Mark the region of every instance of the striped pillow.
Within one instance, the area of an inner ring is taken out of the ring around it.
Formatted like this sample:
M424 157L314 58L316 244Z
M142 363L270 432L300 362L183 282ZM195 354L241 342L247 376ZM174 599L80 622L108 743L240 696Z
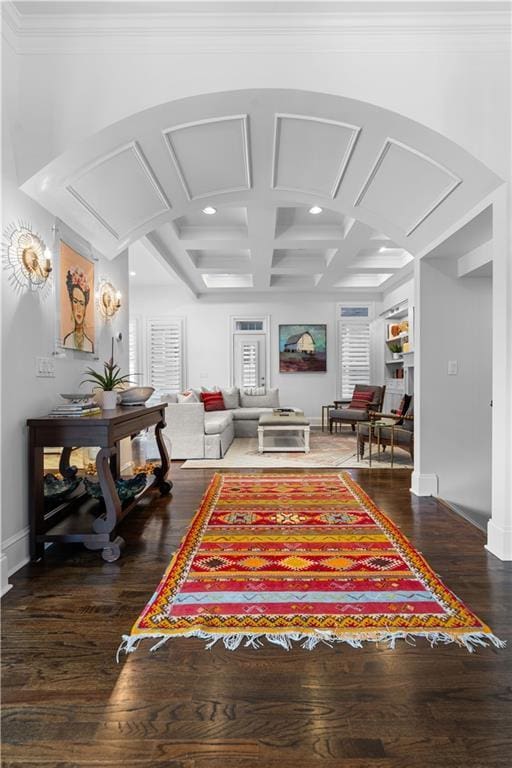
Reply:
M226 410L222 394L221 392L201 392L201 400L204 404L205 411L215 411Z
M355 389L353 393L351 402L348 408L354 409L367 410L372 402L374 397L374 391L360 391Z

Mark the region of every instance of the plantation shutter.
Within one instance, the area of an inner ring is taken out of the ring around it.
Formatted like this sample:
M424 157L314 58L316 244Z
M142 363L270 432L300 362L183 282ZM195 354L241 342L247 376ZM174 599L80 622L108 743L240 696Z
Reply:
M245 342L242 346L241 376L242 380L241 385L244 387L253 387L258 385L258 347L257 342Z
M170 392L180 392L183 388L183 342L182 321L169 318L156 318L147 320L147 370L148 384L158 390Z
M131 380L135 383L140 383L138 378L135 377L135 374L140 374L141 372L138 366L138 325L136 319L129 321L129 343L128 347L129 357L129 372Z
M341 399L350 399L356 384L370 384L370 323L342 323L340 325L340 365Z

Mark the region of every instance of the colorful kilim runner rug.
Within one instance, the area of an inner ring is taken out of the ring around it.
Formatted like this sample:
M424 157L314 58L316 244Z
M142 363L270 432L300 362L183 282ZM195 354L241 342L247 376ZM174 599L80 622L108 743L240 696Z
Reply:
M397 639L424 637L432 644L456 642L471 651L476 645L505 645L448 590L393 523L376 506L348 474L328 473L298 474L215 474L189 529L156 590L128 636L124 636L119 651L133 652L142 638L157 639L152 651L175 635L207 639L209 648L220 638L228 649L235 649L242 643L257 648L264 639L289 649L295 641L312 650L318 642L344 642L359 648L364 641L378 641L393 647Z

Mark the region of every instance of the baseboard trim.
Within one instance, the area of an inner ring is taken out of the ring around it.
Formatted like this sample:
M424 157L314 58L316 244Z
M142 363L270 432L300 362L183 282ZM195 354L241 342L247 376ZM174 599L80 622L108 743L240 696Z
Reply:
M498 558L503 561L512 561L512 528L504 529L497 526L492 519L488 521L487 530L487 543L485 547L489 552Z
M6 592L10 588L7 579L30 561L29 527L27 526L20 531L3 541L2 546L1 558L2 562L2 594L4 594L4 586ZM4 567L6 574L6 578L4 578Z
M12 587L8 580L8 561L6 555L2 553L0 556L1 578L0 593L0 597L3 597Z
M458 506L448 502L440 497L436 497L436 501L439 503L451 512L462 518L466 521L471 524L476 528L484 533L486 532L486 524L487 522L480 525L472 518L466 513L458 507Z
M410 490L414 495L422 497L425 496L437 496L439 483L437 474L421 474L414 471L411 477L411 486Z

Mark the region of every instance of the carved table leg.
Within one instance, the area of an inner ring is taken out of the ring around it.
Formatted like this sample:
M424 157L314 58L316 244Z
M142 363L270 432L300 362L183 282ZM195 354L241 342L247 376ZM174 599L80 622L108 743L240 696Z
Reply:
M121 505L110 467L110 459L116 448L101 448L96 457L96 468L99 481L103 496L105 507L105 514L98 517L93 524L93 528L96 533L110 533L115 527L121 515Z
M86 548L90 550L102 550L101 555L103 560L107 562L114 562L120 557L121 551L125 547L125 542L123 538L117 535L114 540L110 540L108 534L91 534L91 536L86 538L83 543Z
M155 485L157 485L162 495L168 495L172 489L173 485L171 481L166 478L170 468L169 456L162 435L162 430L167 426L164 418L164 414L162 411L162 418L156 426L155 435L161 461L161 466L155 469Z
M116 448L115 452L111 455L110 460L110 469L114 480L120 479L121 469L120 444L116 442Z
M70 459L72 451L76 449L70 447L66 447L62 449L59 464L59 471L63 478L68 479L73 479L76 475L78 470L76 466L70 466Z

